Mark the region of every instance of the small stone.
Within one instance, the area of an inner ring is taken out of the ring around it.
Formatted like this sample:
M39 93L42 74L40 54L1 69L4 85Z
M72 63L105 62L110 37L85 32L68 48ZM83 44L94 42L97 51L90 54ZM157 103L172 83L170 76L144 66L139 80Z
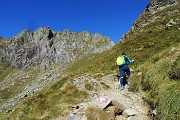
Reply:
M121 114L120 116L116 116L116 119L114 120L125 120L125 116L124 118Z
M79 109L79 108L78 104L77 106L72 106L73 109Z
M173 46L170 52L171 53L175 52L177 49L174 47Z
M127 118L127 117L136 115L137 113L135 109L134 109L128 108L130 109L125 109L122 114L123 116Z
M142 72L138 72L137 74L138 76L142 75Z
M155 109L151 112L155 115L157 115L157 109Z

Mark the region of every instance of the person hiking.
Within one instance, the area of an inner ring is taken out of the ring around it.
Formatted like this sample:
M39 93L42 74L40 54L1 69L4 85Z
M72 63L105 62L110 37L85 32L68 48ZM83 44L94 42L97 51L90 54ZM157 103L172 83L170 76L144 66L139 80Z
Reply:
M126 74L127 74L129 78L130 74L130 70L128 66L128 63L134 63L134 60L131 60L127 55L126 57L125 53L122 53L121 55L117 57L117 59L115 63L115 65L119 67L120 76L119 83L120 90L123 90L126 82Z

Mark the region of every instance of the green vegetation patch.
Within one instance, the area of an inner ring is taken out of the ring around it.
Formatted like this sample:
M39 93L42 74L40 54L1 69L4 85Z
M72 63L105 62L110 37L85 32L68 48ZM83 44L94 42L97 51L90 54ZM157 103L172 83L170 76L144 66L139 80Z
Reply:
M93 85L90 83L86 82L85 85L85 89L88 90L92 91L93 89Z
M60 116L64 116L69 114L69 111L73 105L78 103L82 101L87 95L88 94L82 91L79 91L76 87L71 85L68 81L70 80L68 79L70 78L66 77L61 79L56 83L55 83L48 88L36 94L30 98L26 100L18 107L8 116L10 120L11 119L32 119L36 120L43 119L51 119L60 115Z
M158 109L159 113L157 114L159 114L158 119L169 120L179 120L180 118L180 92L179 85L180 87L180 82L173 82L169 83L166 87L161 93L159 96L159 105Z
M176 69L177 71L180 67L180 61L179 56L180 58L180 53L179 51L173 52L172 49L171 49L167 47L164 51L162 51L149 59L146 63L141 65L137 71L136 70L137 74L132 76L130 88L130 90L133 90L138 91L140 87L145 93L144 95L144 99L148 101L151 104L156 104L156 105L158 109L158 114L157 119L170 120L168 119L178 120L180 115L179 110L180 106L179 102L180 98L180 93L179 89L180 81L175 78L175 80L168 74L172 74ZM156 62L154 62L153 58L157 58ZM178 44L177 46L173 48L178 48Z
M32 70L28 69L21 70L17 68L12 68L10 67L6 69L0 74L1 81L3 85L2 84L0 92L2 101L0 101L0 104L4 103L4 102L9 100L10 99L14 97L21 92L25 88L27 84L29 84L34 81L37 77L38 74L36 70ZM28 78L23 78L26 76Z

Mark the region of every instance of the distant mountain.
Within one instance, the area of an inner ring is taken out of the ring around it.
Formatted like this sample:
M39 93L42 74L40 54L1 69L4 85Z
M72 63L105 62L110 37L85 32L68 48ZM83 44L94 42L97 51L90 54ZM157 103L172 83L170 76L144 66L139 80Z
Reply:
M98 33L94 34L89 33L88 31L84 31L80 33L72 32L69 30L65 30L62 32L57 32L50 29L50 27L44 27L38 29L34 32L28 31L30 30L25 30L20 33L16 36L9 38L3 46L1 40L0 56L0 60L5 59L13 66L21 68L32 66L35 66L43 68L47 67L55 63L62 62L70 62L78 60L85 56L89 54L98 53L112 48L114 44L108 37L104 37Z

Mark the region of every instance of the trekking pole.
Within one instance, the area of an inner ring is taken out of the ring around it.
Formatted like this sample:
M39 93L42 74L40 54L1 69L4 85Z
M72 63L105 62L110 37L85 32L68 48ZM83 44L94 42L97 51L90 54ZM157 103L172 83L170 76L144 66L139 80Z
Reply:
M133 69L134 71L134 67L135 65L133 61L133 63Z
M133 71L135 67L134 68L135 64L133 59Z

